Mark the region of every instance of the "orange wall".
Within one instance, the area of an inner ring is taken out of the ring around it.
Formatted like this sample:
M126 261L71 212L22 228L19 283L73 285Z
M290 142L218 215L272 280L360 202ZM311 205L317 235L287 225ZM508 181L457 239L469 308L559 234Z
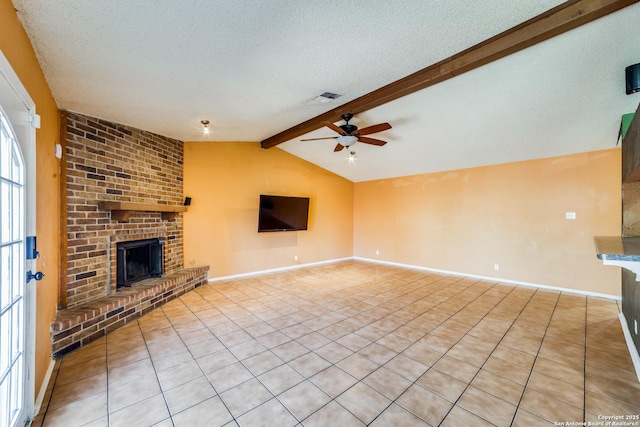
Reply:
M8 60L36 105L36 111L41 117L41 128L36 131L37 193L37 216L36 220L38 249L42 257L38 261L38 270L45 274L45 278L36 285L36 303L35 394L39 392L51 359L51 343L49 327L56 311L58 287L59 241L59 178L60 164L54 155L54 146L59 140L59 126L58 109L24 29L18 19L10 0L0 0L0 49Z
M604 266L596 257L593 241L594 235L620 235L621 221L620 148L601 151L485 167L357 183L354 192L354 255L362 257L467 274L499 278L536 284L569 288L614 295L620 295L620 271L618 267ZM576 212L577 220L565 220L565 212ZM494 271L494 264L499 264L499 271Z
M192 198L192 203L184 217L185 267L196 265L210 265L209 277L213 278L353 256L353 183L276 148L263 150L257 142L186 142L184 152L184 195ZM259 194L268 194L310 197L309 229L305 231L261 233L257 232Z

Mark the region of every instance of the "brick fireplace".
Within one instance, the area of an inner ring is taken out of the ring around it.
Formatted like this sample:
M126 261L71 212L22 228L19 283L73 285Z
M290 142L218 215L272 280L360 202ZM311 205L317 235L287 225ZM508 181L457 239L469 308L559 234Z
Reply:
M66 118L67 245L66 308L73 308L114 292L116 288L115 258L115 243L154 237L165 237L165 273L171 273L183 267L183 257L182 214L171 221L166 221L156 212L137 212L127 221L112 220L110 211L99 209L98 202L106 200L166 205L183 205L182 181L183 177L183 142L148 132L67 111Z
M178 211L167 216L166 211L179 206L183 210L183 142L177 140L134 128L72 112L61 112L65 149L64 166L66 175L66 280L61 289L58 314L51 327L54 356L59 356L99 337L177 296L206 282L208 267L183 269L183 215ZM118 276L117 269L118 243L150 239L162 239L162 277L147 278L128 287L117 288ZM104 208L105 203L121 203L137 207L125 215L120 211Z

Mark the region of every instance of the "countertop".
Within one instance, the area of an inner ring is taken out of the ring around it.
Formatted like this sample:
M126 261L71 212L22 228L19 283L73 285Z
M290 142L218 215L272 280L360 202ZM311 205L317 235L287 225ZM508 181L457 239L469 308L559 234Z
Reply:
M603 236L595 236L594 240L596 248L597 257L602 260L616 260L623 261L640 262L640 237Z

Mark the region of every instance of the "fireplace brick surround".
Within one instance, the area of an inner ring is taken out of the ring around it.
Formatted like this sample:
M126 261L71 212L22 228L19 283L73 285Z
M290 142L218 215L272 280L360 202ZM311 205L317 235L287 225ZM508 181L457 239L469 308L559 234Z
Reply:
M115 242L151 237L162 237L166 239L164 272L171 273L183 266L183 250L182 215L178 215L173 221L165 221L157 212L137 212L126 222L112 221L109 211L99 209L98 201L118 201L165 205L183 205L183 142L148 132L70 112L66 112L67 243L66 308L73 308L114 292L116 288L115 259Z
M162 214L151 210L136 212L125 221L113 219L110 211L99 209L98 202L113 201L163 206L183 205L183 145L181 141L131 127L64 110L61 122L65 147L64 167L66 175L66 272L62 287L58 313L51 326L53 357L59 357L103 335L207 281L208 267L184 269L183 264L183 214L178 214L171 220L163 219ZM162 277L143 280L129 288L116 290L116 243L149 238L164 238L164 273Z

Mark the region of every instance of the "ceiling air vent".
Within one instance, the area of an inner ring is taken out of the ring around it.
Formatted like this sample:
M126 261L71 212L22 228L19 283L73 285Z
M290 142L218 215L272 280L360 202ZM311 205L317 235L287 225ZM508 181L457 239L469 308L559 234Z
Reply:
M331 102L336 99L342 95L334 93L328 92L323 92L315 98L312 100L314 101L322 103L326 103Z

